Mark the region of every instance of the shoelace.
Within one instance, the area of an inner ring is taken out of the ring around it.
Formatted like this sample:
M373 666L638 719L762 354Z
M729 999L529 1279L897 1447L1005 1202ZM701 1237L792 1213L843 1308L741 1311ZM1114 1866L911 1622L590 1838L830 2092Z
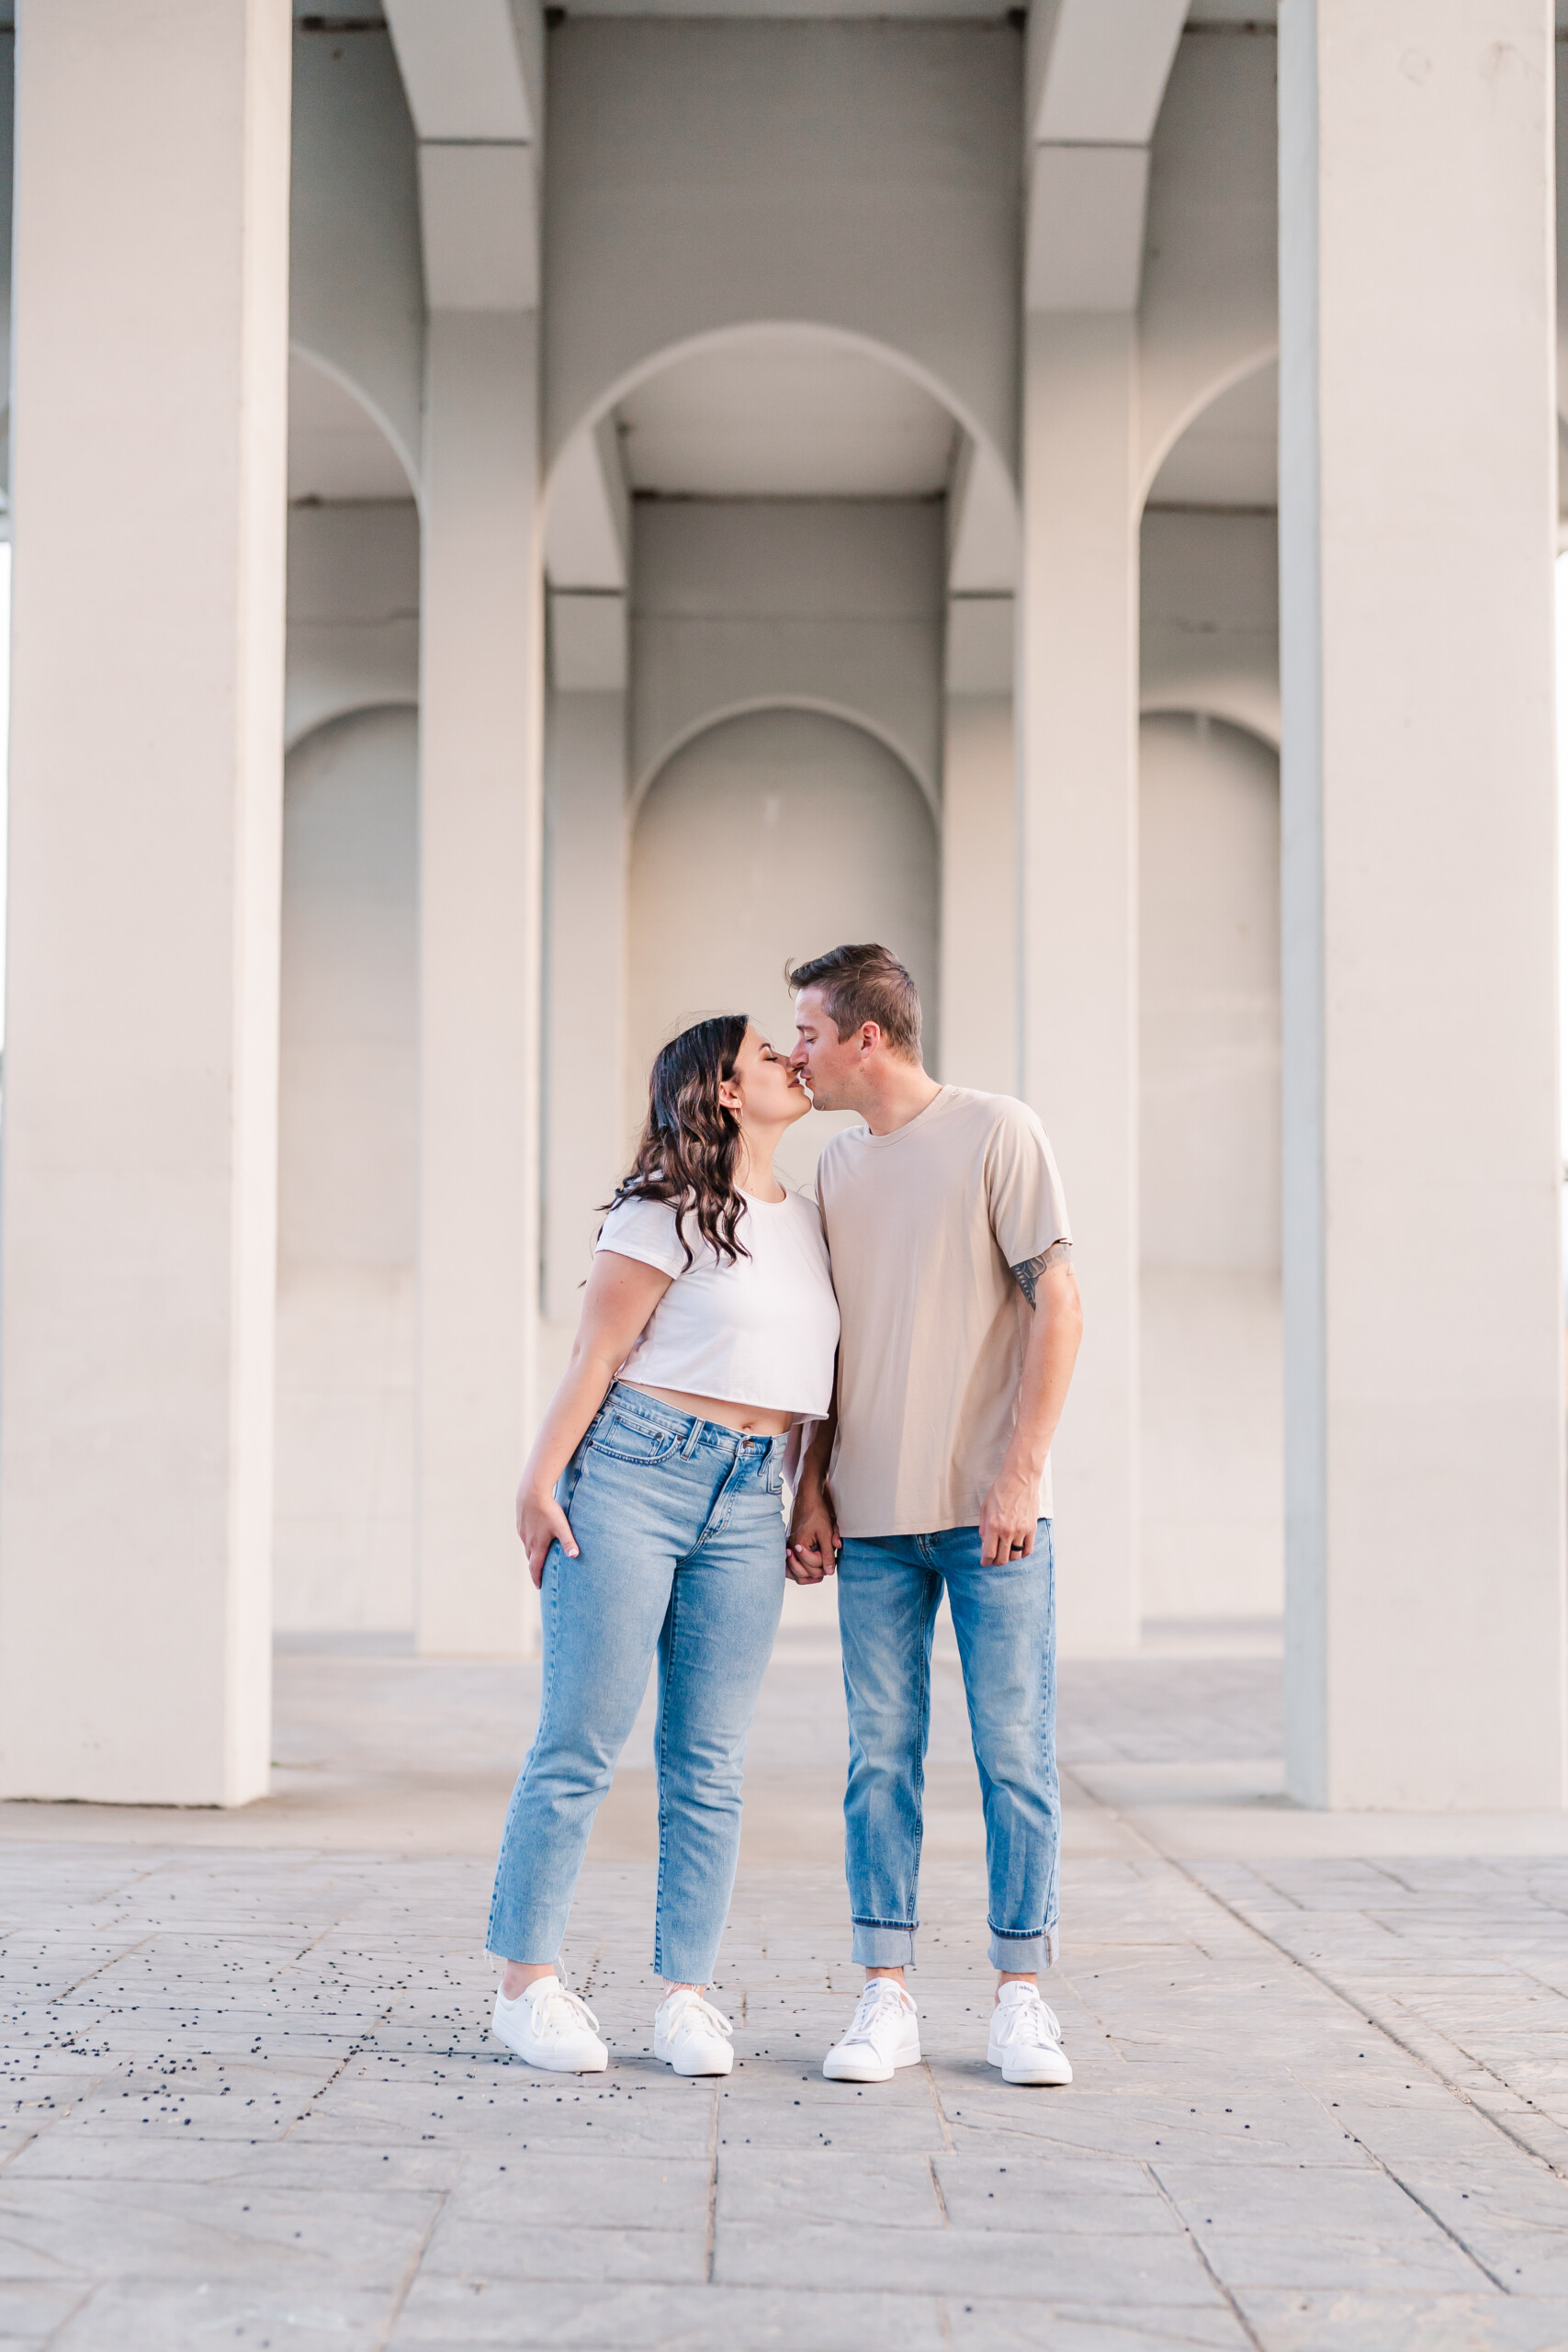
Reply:
M1061 2029L1055 2014L1043 1999L1037 1996L1032 2000L1011 2005L1014 2025L1013 2038L1038 2045L1048 2043L1062 2047Z
M694 1995L680 2006L671 2018L669 2032L671 2037L684 2031L698 2018L708 2028L728 2039L733 2039L734 2029L731 2021L701 1996Z
M881 2013L902 2009L904 2003L897 1988L886 1979L877 1979L863 1989L851 2027L844 2038L845 2042L869 2041L874 2022Z
M558 2028L576 2023L585 2024L596 2036L599 2031L598 2020L581 1997L557 1979L552 1988L535 2007L536 2025L543 2030L547 2026ZM569 2013L563 2019L558 2013L563 2008Z

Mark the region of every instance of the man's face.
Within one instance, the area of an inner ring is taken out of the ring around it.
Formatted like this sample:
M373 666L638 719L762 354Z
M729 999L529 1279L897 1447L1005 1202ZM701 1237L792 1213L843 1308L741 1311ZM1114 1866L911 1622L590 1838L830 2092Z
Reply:
M858 1031L840 1042L833 1020L824 1005L820 989L808 986L798 992L795 1004L796 1040L790 1065L802 1077L811 1092L814 1107L822 1110L852 1108L863 1059Z

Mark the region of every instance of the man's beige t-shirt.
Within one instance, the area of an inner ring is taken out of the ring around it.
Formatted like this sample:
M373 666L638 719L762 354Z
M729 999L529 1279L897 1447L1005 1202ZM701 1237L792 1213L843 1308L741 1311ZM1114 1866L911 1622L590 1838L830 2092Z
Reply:
M1010 1441L1032 1311L1010 1271L1070 1236L1059 1175L1042 1124L1026 1105L1011 1098L945 1086L917 1118L885 1136L852 1128L830 1138L818 1163L817 1185L841 1317L836 1440L829 1478L841 1533L856 1538L926 1532L978 1524L983 1500L1001 1467ZM1049 1463L1043 1476L1039 1516L1052 1512Z

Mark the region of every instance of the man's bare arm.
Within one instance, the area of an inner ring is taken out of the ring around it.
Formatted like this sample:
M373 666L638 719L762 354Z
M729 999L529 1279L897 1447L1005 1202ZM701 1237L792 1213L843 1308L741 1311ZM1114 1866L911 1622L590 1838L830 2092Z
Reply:
M1043 1252L1011 1267L1010 1271L1031 1306L1034 1307L1040 1276L1052 1266L1061 1265L1071 1266L1072 1243L1066 1239L1057 1239Z
M983 1503L979 1528L982 1565L995 1565L1033 1554L1040 1481L1066 1396L1081 1336L1081 1306L1068 1243L1058 1241L1046 1251L1011 1269L1034 1313L1020 1386L1015 1428L1001 1471Z

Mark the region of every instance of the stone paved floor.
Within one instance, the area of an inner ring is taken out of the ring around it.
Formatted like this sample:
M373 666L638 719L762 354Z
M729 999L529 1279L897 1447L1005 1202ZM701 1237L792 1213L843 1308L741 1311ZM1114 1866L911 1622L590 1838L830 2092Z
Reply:
M981 1844L952 1651L939 1662L919 1994L928 2063L879 2087L828 2085L818 2062L853 2001L834 1824L843 1722L830 1637L791 1634L772 1673L753 1746L747 1844L719 1992L737 2021L738 2070L722 2085L680 2083L650 2059L649 1778L639 1739L601 1820L566 1955L613 2042L612 2072L595 2083L534 2075L486 2040L488 1851L529 1713L530 1671L337 1655L279 1660L279 1794L243 1816L0 1807L6 2098L0 2109L0 2344L85 2352L186 2352L186 2348L577 2346L583 2352L932 2352L1265 2346L1268 2352L1537 2352L1568 2345L1568 1840L1562 1822L1322 1822L1279 1799L1278 1666L1266 1656L1152 1657L1063 1670L1067 1838L1064 1962L1054 1990L1078 2077L1068 2091L1010 2090L985 2064Z

